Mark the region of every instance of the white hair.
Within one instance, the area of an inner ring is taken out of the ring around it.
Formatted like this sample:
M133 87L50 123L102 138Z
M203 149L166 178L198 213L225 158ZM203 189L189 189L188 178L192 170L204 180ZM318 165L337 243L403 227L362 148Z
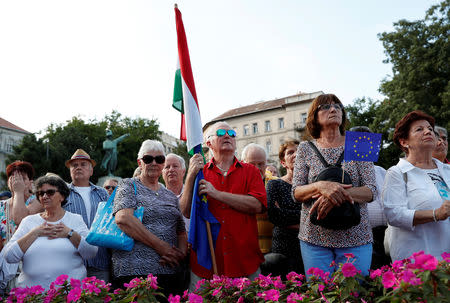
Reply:
M247 162L248 153L252 150L258 149L262 151L264 154L267 161L267 155L266 150L260 145L255 143L251 143L247 145L246 145L243 150L241 154L241 160L245 162Z
M231 127L227 122L223 121L219 121L215 123L208 129L208 131L206 135L206 142L209 142L211 137L216 134L216 131L219 124L224 124L228 126L231 130Z
M182 157L178 155L173 153L169 153L166 157L166 161L169 157L173 157L176 158L179 162L181 166L181 168L185 170L186 168L184 157L183 159Z
M444 128L440 126L435 125L434 130L435 132L440 133L438 132L442 132L446 135L444 136L448 136L447 130Z
M138 159L141 159L144 155L146 153L152 151L158 151L165 155L164 147L161 142L154 140L145 140L142 144L138 153Z

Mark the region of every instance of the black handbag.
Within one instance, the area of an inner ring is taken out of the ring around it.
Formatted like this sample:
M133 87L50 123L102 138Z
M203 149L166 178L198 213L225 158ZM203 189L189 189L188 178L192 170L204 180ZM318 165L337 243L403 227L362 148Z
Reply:
M317 210L310 214L310 219L311 223L328 229L337 230L344 230L350 228L359 224L361 219L360 210L360 206L357 202L353 204L347 201L340 205L332 208L325 218L317 221ZM331 165L325 160L320 152L314 144L310 141L308 142L317 155L325 167L318 175L313 178L313 182L322 181L330 181L345 184L352 184L351 176L347 172L342 169L341 165L344 155L344 151L338 160L335 164ZM316 201L314 198L313 203ZM343 173L345 177L342 177Z

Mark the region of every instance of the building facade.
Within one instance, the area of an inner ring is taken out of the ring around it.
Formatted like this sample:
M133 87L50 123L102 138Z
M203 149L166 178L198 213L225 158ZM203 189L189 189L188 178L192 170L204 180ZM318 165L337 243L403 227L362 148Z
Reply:
M256 143L264 147L268 155L268 163L273 164L280 168L278 156L278 152L280 145L289 139L296 139L301 140L305 129L308 110L314 98L322 94L322 91L311 93L301 93L283 98L269 101L258 102L254 104L233 109L228 111L205 124L203 128L204 134L207 134L210 126L216 122L221 121L226 121L237 133L236 141L237 147L237 157L240 159L241 152L246 145L250 143Z
M22 140L25 135L29 134L29 132L0 117L0 172L6 173L6 159L7 155L12 154L14 146L19 144ZM0 189L5 188L6 184L0 178Z
M178 145L182 143L182 141L164 132L162 132L160 138L161 136L161 141L165 149L165 151L166 155L173 152Z

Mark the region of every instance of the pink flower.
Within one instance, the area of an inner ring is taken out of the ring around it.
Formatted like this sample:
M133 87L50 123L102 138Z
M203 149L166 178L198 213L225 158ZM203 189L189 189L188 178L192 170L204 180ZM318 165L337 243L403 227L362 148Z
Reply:
M106 297L105 295L104 302L105 303L107 303L111 301L113 299L111 297L107 295Z
M237 302L238 303L244 303L244 299L241 295L241 298L240 296Z
M181 298L180 297L179 295L174 296L171 294L170 293L168 300L169 303L180 303Z
M376 277L381 276L382 272L380 269L377 269L370 272L370 277L371 279L375 279Z
M385 288L390 288L394 286L395 282L395 277L392 271L388 271L384 273L382 277L382 283Z
M278 276L273 280L273 284L275 288L283 290L287 287L286 286L281 280L280 276Z
M212 291L212 296L215 296L220 293L220 292L222 288L222 285L221 287L214 289L213 293Z
M188 296L188 299L189 303L203 303L203 299L202 296L192 293L191 292Z
M342 267L342 272L345 278L346 277L352 277L356 275L357 271L355 266L351 263L344 263Z
M71 283L72 288L79 287L81 287L81 282L80 280L71 278L70 281L70 285Z
M325 288L326 287L322 284L319 284L318 287L319 292L322 292Z
M65 280L66 281L68 277L69 276L64 274L59 276L58 276L55 281L56 286L57 285L61 285L64 284Z
M156 277L151 274L149 274L147 278L147 281L151 282L150 283L150 287L154 289L157 289L158 288L157 283L157 277Z
M67 303L74 302L78 301L81 295L82 289L78 287L71 289L67 296Z
M232 286L236 287L241 291L245 288L249 286L251 283L251 282L248 278L244 277L245 278L236 278L232 280Z
M347 259L347 260L351 258L354 258L354 254L352 253L344 253L344 255Z
M422 254L423 255L420 255L415 258L415 262L416 268L421 268L425 270L429 270L431 271L436 269L438 264L438 260L434 257L435 256Z
M198 281L196 285L195 291L199 290L204 283L206 283L206 280L204 279L202 279Z
M299 301L303 301L303 296L297 293L293 292L294 293L289 294L287 298L287 303L297 303Z
M273 289L269 289L261 293L258 293L257 296L264 299L266 301L278 301L280 294L278 290Z
M141 281L141 279L139 278L135 278L133 279L128 283L124 283L124 286L128 288L133 288L139 286L139 285Z
M185 290L183 293L182 297L185 299L188 298L189 293L188 290Z
M441 256L445 261L450 263L450 253L446 252L443 252L441 255Z

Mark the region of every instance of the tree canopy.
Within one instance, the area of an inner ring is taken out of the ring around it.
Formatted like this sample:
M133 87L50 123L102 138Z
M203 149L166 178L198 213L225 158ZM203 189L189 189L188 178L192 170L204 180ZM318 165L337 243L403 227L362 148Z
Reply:
M21 144L15 147L12 155L8 156L6 163L10 163L17 159L30 162L35 169L37 177L49 172L58 173L65 181L70 181L69 171L65 166L65 161L69 159L78 148L85 150L97 163L91 180L95 183L100 176L104 176L106 172L99 167L104 154L102 144L106 137L105 130L110 128L115 138L129 132L130 136L118 145L118 165L114 175L125 177L131 177L137 165L137 156L141 143L147 139L160 140L159 126L156 120L151 120L143 118L134 118L124 117L114 110L111 114L107 115L100 121L95 120L85 121L78 117L74 117L66 123L58 125L52 124L48 126L41 138L37 138L35 134L25 136Z

